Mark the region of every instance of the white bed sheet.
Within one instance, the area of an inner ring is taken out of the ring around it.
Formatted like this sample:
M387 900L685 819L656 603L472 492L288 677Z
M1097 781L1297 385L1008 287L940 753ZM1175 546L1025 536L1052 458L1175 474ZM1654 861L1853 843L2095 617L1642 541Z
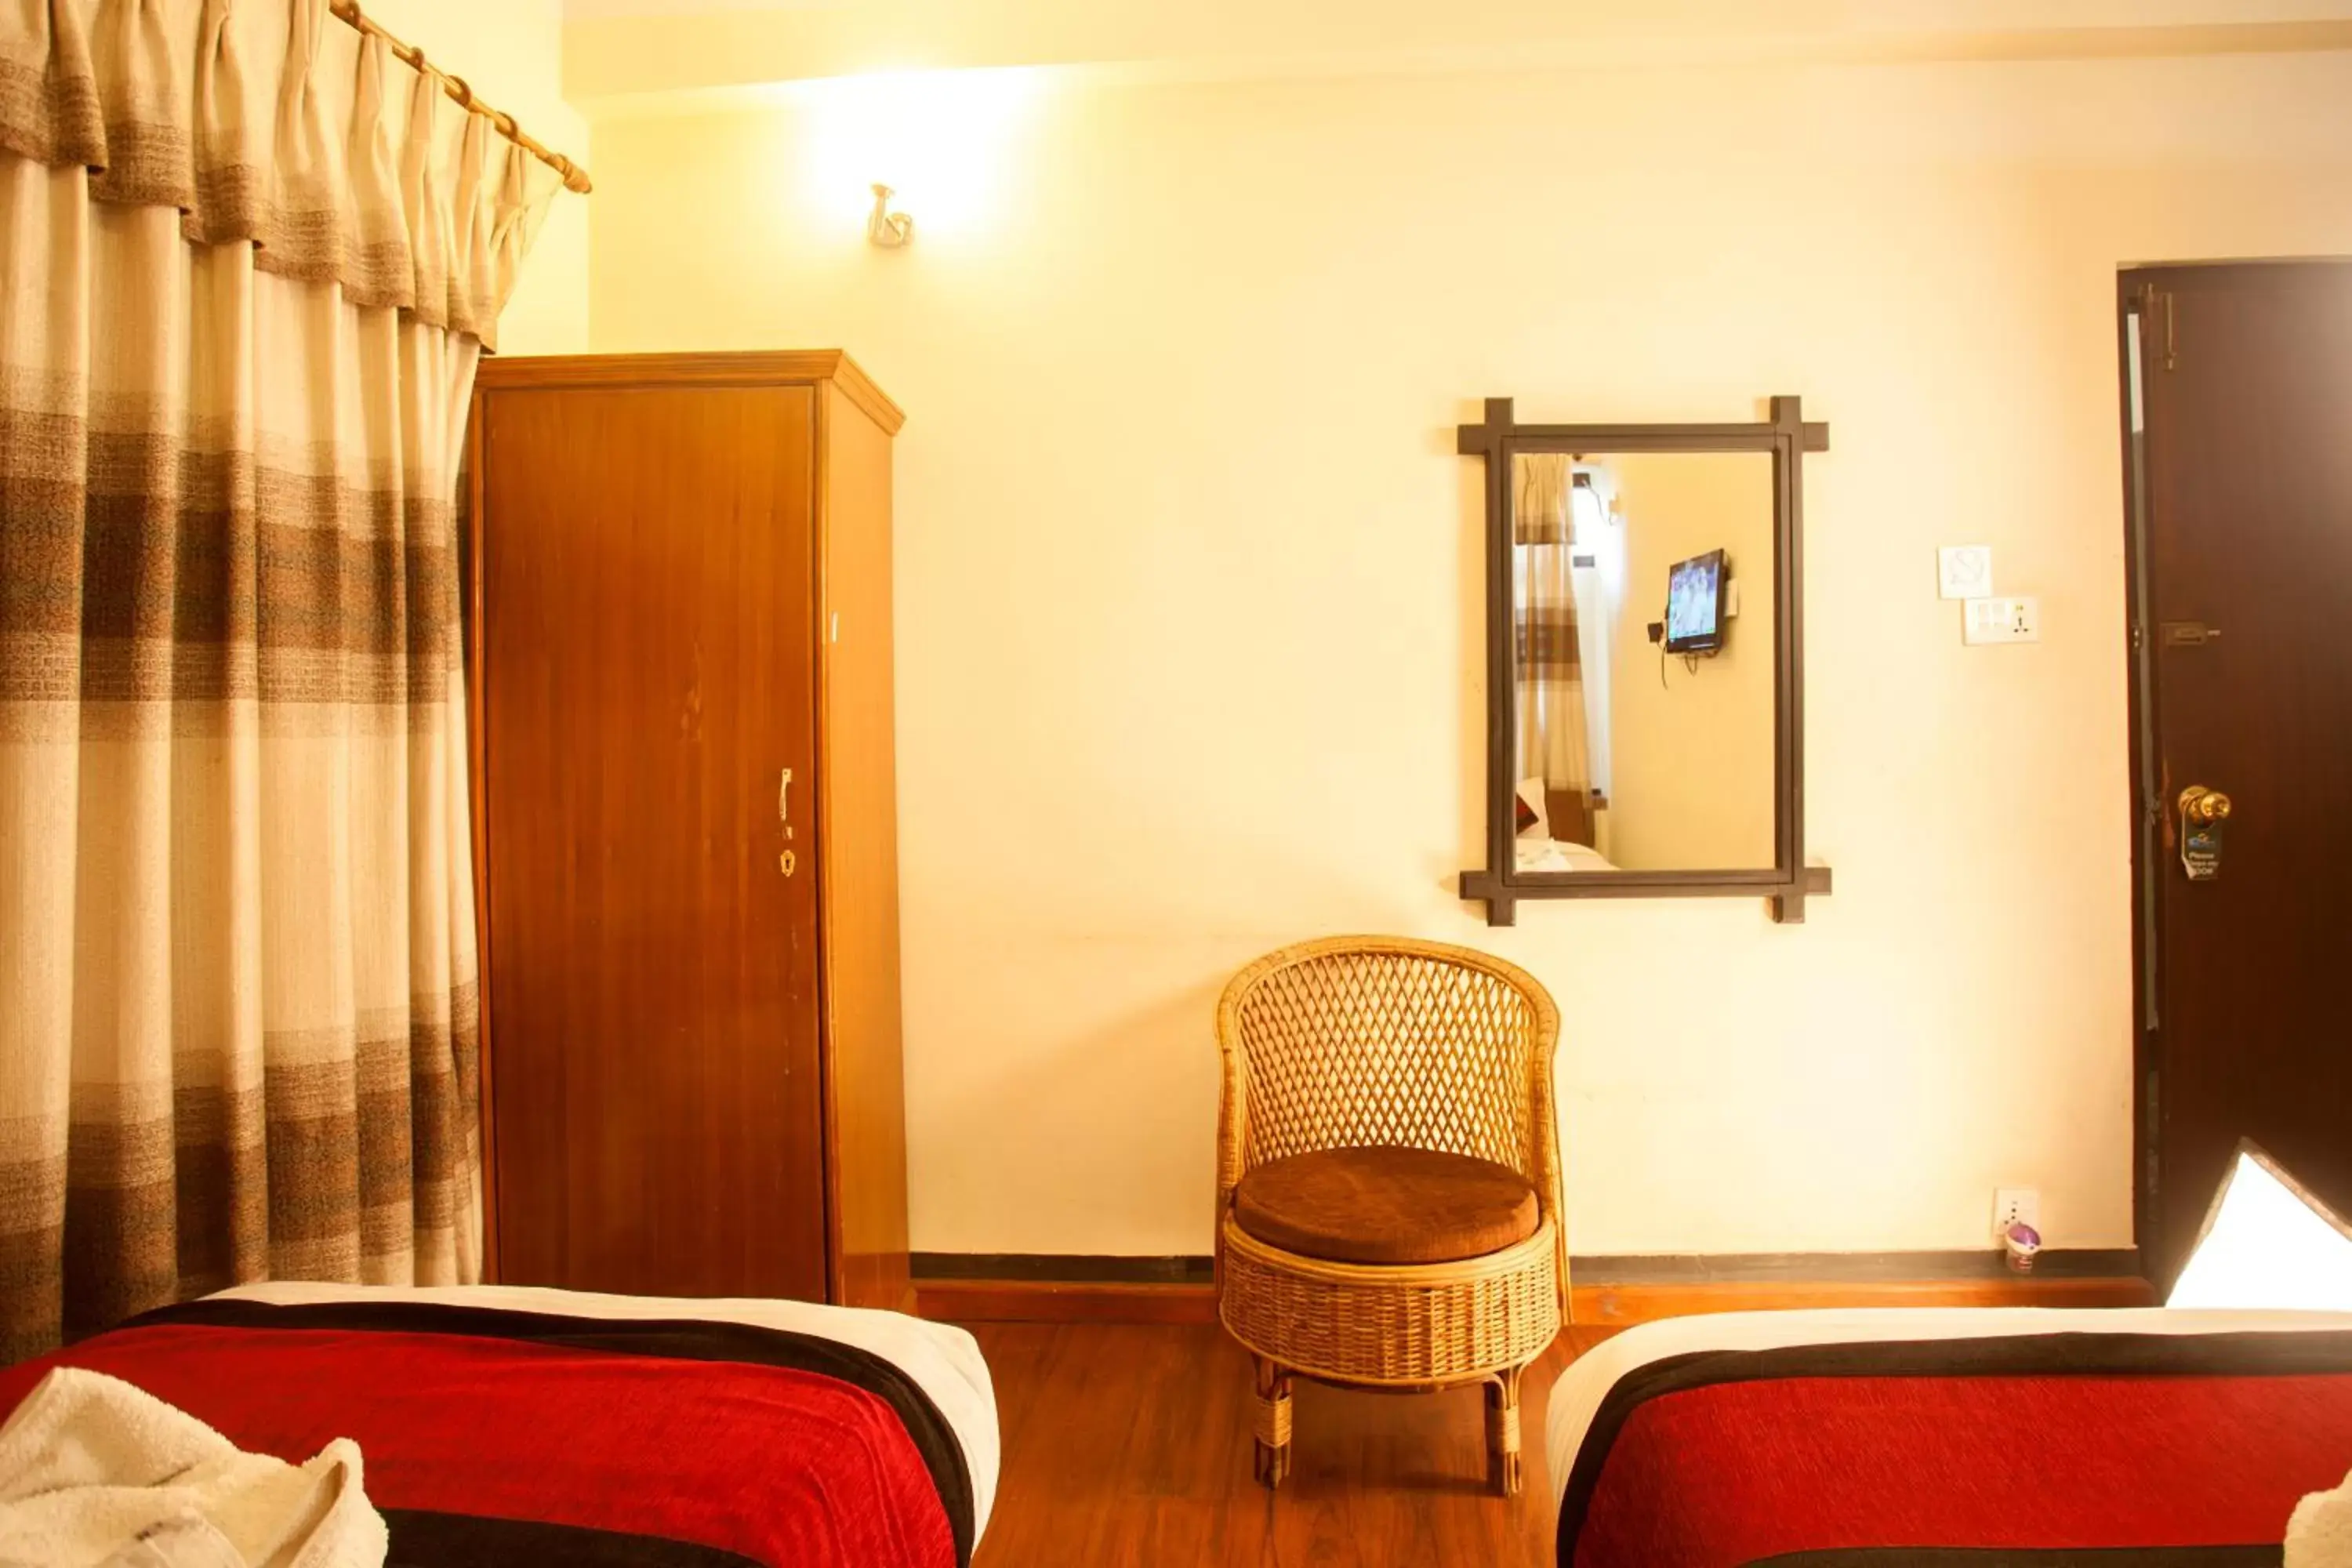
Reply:
M1639 1325L1610 1337L1579 1357L1561 1374L1549 1395L1546 1443L1555 1502L1561 1498L1587 1430L1610 1390L1626 1374L1655 1361L1687 1353L1877 1341L1935 1340L2064 1333L2190 1334L2242 1331L2352 1331L2352 1312L2120 1309L1881 1308L1745 1312L1682 1317Z
M1622 869L1589 845L1559 840L1522 838L1517 841L1515 868L1521 872L1605 872Z
M885 1310L764 1299L691 1299L619 1296L517 1286L378 1287L288 1281L238 1287L208 1298L289 1305L345 1301L420 1302L611 1320L687 1320L742 1324L823 1337L880 1355L898 1367L930 1397L956 1436L966 1459L972 1485L974 1542L982 1537L991 1515L1001 1467L1001 1441L990 1371L973 1337L965 1330Z

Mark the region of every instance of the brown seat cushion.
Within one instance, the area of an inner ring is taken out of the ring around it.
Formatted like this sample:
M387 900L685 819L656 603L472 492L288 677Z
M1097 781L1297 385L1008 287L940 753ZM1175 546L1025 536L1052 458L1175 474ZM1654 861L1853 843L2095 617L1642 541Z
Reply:
M1254 1168L1242 1178L1234 1195L1234 1218L1243 1232L1284 1250L1323 1260L1382 1265L1455 1261L1499 1250L1532 1235L1540 1224L1537 1194L1530 1183L1507 1165L1458 1154L1403 1147L1378 1146L1333 1149L1280 1158Z

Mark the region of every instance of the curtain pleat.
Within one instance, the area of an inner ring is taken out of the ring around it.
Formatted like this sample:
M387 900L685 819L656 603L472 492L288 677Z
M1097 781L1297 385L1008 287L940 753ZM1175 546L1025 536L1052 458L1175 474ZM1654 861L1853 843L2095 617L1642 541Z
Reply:
M203 0L197 36L194 87L193 132L194 199L186 211L184 229L191 243L215 246L260 238L267 190L257 135L249 114L247 86L239 50L230 0Z
M272 189L257 264L270 272L311 281L341 281L350 247L346 210L352 189L341 164L344 136L331 129L318 65L321 29L329 24L324 0L291 0L291 22L287 57L281 75L271 163Z
M183 208L193 203L194 192L189 132L184 109L185 89L163 0L102 0L98 15L94 56L96 78L102 103L105 167L91 186L93 197L110 202Z
M482 117L466 115L452 190L452 257L447 309L448 330L479 335L484 320L494 319L495 310L489 291L494 277L488 143L494 135Z
M406 230L412 248L414 274L410 290L415 316L421 322L444 329L453 325L448 308L451 265L451 211L444 197L437 121L443 94L430 78L417 75L411 89L401 184Z
M105 161L105 130L92 60L80 17L69 0L5 0L6 9L0 12L0 150L46 164L102 167Z
M15 1359L165 1302L261 1277L442 1284L479 1275L478 1035L454 489L474 370L548 194L478 115L444 146L428 81L390 122L382 47L361 43L346 102L323 0L292 0L272 118L254 112L231 0L191 5L180 37L159 0L97 0L92 53L69 9L37 0L0 0L0 1357Z
M399 168L385 115L383 45L374 34L363 35L358 51L347 165L350 172L353 208L353 254L344 279L346 297L354 305L405 307L413 305L415 279L409 247L408 219L403 203Z

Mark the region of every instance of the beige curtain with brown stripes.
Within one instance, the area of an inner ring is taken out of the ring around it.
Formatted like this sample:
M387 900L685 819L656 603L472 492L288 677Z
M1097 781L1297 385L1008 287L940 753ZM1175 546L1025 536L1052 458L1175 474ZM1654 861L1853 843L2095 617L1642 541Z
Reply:
M0 1357L14 1359L156 1304L261 1277L450 1283L478 1275L476 978L453 499L470 381L555 177L310 0L0 0Z
M1542 779L1555 838L1590 843L1591 773L1572 572L1571 467L1569 455L1559 453L1518 454L1515 476L1515 668L1519 779Z

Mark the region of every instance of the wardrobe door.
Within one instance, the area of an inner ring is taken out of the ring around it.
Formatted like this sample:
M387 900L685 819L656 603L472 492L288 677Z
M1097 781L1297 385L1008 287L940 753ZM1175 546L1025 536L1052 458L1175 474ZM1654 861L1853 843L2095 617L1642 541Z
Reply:
M629 1293L825 1298L827 1282L817 1023L812 544L813 390L805 386L541 389L519 384L481 395L483 788L487 852L488 1017L499 1275L505 1281ZM786 839L780 805L800 830Z

